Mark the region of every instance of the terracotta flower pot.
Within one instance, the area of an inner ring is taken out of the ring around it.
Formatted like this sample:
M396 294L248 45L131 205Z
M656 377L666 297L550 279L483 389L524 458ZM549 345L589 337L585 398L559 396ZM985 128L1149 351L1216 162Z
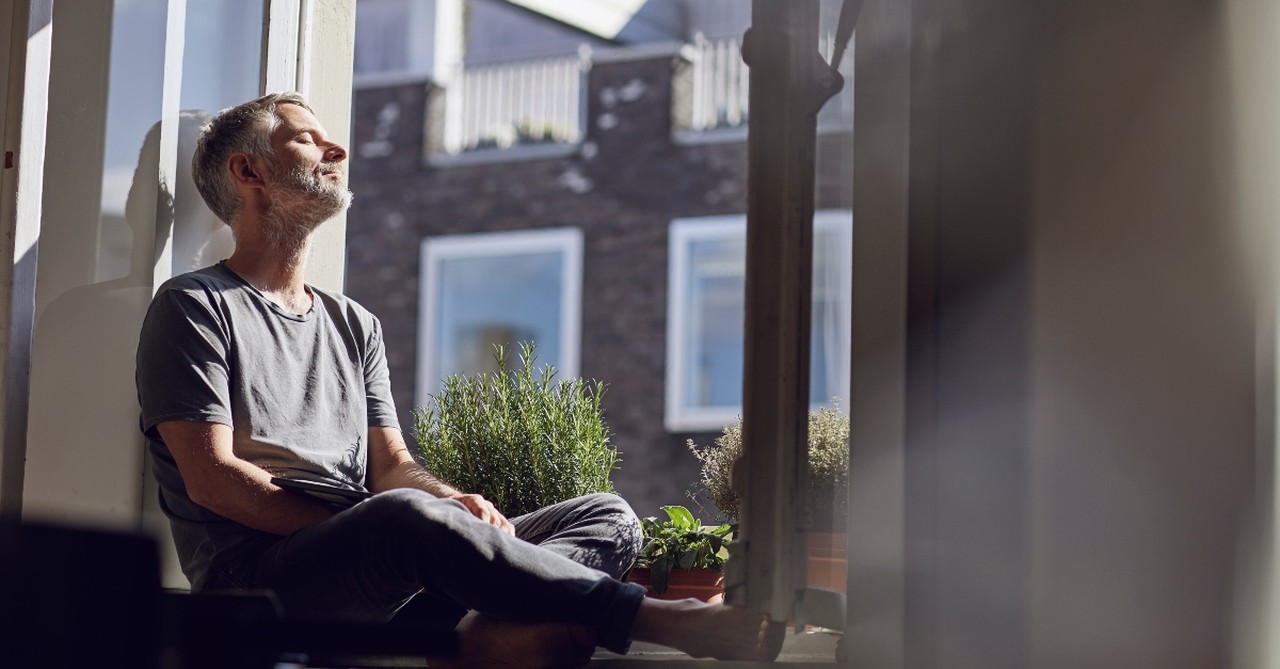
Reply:
M724 595L724 580L722 571L709 569L674 569L669 576L667 592L659 595L653 588L650 569L646 567L636 567L631 570L628 581L644 586L649 597L670 600L689 598L695 598L705 602L716 603L723 601Z
M808 532L808 582L809 586L845 593L847 585L847 533Z

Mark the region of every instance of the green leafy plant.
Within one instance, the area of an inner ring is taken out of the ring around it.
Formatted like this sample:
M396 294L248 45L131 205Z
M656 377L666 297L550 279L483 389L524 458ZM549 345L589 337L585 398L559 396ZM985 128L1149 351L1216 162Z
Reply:
M849 418L838 410L838 400L833 400L834 408L823 407L809 414L808 433L809 480L811 509L817 516L820 511L830 510L832 517L815 519L842 526L847 504L849 452ZM731 472L733 464L742 453L742 421L740 416L737 422L724 428L722 434L715 439L713 445L702 449L691 439L686 443L702 465L699 484L714 506L728 519L737 519L739 511L739 499L731 484Z
M580 379L556 381L554 367L547 365L537 370L534 344L521 344L521 369L509 371L505 349L494 347L499 371L490 374L452 375L445 380L441 393L430 396L427 404L414 410L414 430L423 464L442 479L463 490L481 493L510 517L585 494L614 491L610 476L620 460L603 419L601 401L605 388L599 381L589 384Z
M733 525L704 526L686 507L676 505L660 507L669 518L663 522L654 517L645 517L641 522L644 535L644 541L638 563L650 569L653 589L661 595L667 591L672 569L691 569L704 568L721 570L728 556L727 545L733 533Z

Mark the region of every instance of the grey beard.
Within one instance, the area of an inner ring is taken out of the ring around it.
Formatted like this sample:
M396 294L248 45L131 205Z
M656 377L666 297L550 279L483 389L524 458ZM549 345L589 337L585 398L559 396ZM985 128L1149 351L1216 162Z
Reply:
M270 247L287 255L293 255L304 250L311 234L317 226L309 224L302 219L292 216L281 208L273 205L263 215L263 232L265 240Z
M352 194L340 185L330 185L312 173L298 168L286 174L277 184L272 195L272 202L264 214L264 234L268 243L277 250L292 253L300 252L305 248L311 233L323 222L343 211L350 205Z

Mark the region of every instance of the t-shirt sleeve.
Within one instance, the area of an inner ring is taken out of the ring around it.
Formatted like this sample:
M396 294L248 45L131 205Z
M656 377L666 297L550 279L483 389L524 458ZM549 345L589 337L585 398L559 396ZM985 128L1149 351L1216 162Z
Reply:
M212 422L232 425L230 377L230 358L232 354L229 335L225 325L208 303L195 294L177 289L164 289L155 297L149 309L140 334L136 376L144 432L151 434L158 423L178 420Z
M400 427L392 394L381 325L375 316L369 340L366 346L364 366L368 426L373 427Z

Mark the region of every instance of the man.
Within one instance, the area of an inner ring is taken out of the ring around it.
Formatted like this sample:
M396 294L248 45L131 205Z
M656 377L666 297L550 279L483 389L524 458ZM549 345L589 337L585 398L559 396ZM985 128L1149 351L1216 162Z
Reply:
M206 125L193 159L193 180L212 210L234 228L236 251L218 265L173 278L158 290L144 323L138 354L138 386L145 434L184 570L197 590L232 587L271 588L291 615L388 620L404 608L424 609L460 631L461 655L439 665L548 667L584 665L597 644L623 653L634 638L671 646L694 655L734 659L773 659L780 645L782 628L755 613L724 606L647 599L639 587L616 580L634 561L640 538L635 516L619 497L592 495L509 520L483 496L453 489L414 462L397 427L379 321L350 299L305 284L303 271L314 229L349 205L351 197L342 182L346 149L331 140L300 95L272 94L222 112ZM343 511L272 484L273 475L298 478L376 493L371 498Z

